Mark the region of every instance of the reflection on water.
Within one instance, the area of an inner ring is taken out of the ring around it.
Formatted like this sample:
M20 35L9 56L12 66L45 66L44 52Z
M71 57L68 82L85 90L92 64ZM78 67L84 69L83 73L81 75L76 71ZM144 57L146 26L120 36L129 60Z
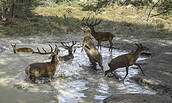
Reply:
M40 62L51 61L47 59L50 55L43 55L27 53L22 53L14 54L11 52L5 52L0 58L0 93L1 91L0 101L8 103L13 102L13 103L22 102L31 103L29 102L44 103L54 103L58 102L62 103L91 102L100 102L108 96L115 93L147 93L151 94L155 93L155 92L144 89L138 85L130 81L129 77L132 77L140 72L139 69L133 69L134 65L129 68L129 74L125 80L124 83L120 82L113 77L109 78L102 76L105 74L101 70L99 66L97 66L98 70L91 70L89 67L89 62L85 52L81 52L81 48L78 48L74 55L75 58L66 62L60 63L57 68L56 73L52 82L43 84L33 84L35 83L25 81L25 67L31 63L36 62ZM103 65L105 70L108 70L109 68L107 64L111 59L119 55L127 53L126 51L113 50L113 54L111 56L109 53L108 48L102 48L101 52L103 59ZM37 44L30 46L36 50L36 47L45 47L45 49L50 50L49 45L44 45ZM125 68L121 68L116 70L121 77L125 76ZM59 55L63 55L67 54L67 51L59 45L59 48L61 51ZM147 58L140 58L137 60L143 60ZM26 45L18 45L22 47ZM10 94L11 98L8 98Z

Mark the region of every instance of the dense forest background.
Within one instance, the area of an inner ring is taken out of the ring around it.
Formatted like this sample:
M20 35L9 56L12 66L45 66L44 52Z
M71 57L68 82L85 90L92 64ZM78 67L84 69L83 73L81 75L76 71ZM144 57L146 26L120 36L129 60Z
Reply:
M131 38L154 39L172 39L171 35L172 33L172 22L171 24L172 18L172 0L0 0L0 37L19 36L35 36L50 35L61 36L66 34L70 32L74 34L78 34L81 32L80 27L81 21L83 17L91 17L93 21L95 18L102 19L103 22L100 25L96 26L96 30L103 31L110 31L117 35L118 38Z

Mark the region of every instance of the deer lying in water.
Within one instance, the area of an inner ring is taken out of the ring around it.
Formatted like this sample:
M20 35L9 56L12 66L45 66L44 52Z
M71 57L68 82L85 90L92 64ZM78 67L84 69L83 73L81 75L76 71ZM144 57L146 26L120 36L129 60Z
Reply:
M142 46L142 44L138 43L140 44L136 43L137 49L134 53L130 53L122 55L119 56L111 60L108 64L108 65L110 68L109 70L105 71L105 77L110 71L111 73L118 68L125 67L126 67L126 74L125 76L121 81L125 79L126 78L128 74L128 70L129 66L133 65L137 65L141 70L144 76L144 73L139 64L135 63L139 56L140 56L142 50L143 51L147 50L145 51L150 50L146 47Z
M83 47L86 53L89 58L89 60L91 63L94 69L96 66L96 62L98 62L98 63L102 70L103 70L102 61L102 56L101 55L96 48L92 39L90 36L91 31L89 27L88 26L84 26L81 28L84 32L84 36Z
M14 54L15 53L20 52L33 52L33 49L29 48L20 48L16 49L16 44L13 45L12 43L11 45L13 49Z
M78 42L74 41L76 42L72 41L72 45L70 47L69 43L61 42L61 43L65 48L66 49L68 50L68 55L63 56L59 56L59 61L62 62L69 60L73 58L74 58L72 51L72 47Z
M31 64L26 67L25 72L30 79L32 79L32 77L35 77L36 79L40 79L40 77L49 77L49 81L51 81L53 76L54 76L55 72L57 68L57 66L59 62L58 57L57 58L59 51L60 50L56 47L54 51L55 52L52 52L50 57L48 58L51 58L51 62L39 63L35 63Z
M116 36L110 32L97 32L94 30L94 26L95 26L101 23L101 20L99 21L98 22L96 18L95 22L93 21L90 23L88 23L89 19L89 17L87 18L85 22L84 23L85 16L82 20L82 25L87 26L91 29L91 34L98 42L98 50L100 46L100 51L101 49L101 41L109 41L110 44L109 51L113 52L112 51L113 42L112 44L113 37Z

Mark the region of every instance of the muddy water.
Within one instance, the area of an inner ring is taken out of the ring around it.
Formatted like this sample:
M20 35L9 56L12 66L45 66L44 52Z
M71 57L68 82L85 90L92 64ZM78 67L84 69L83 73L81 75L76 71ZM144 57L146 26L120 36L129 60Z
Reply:
M124 82L118 82L118 80L113 77L112 78L104 77L102 72L99 66L97 66L97 71L89 68L89 62L85 52L81 52L81 48L78 48L74 55L75 58L66 62L60 63L57 68L56 73L52 82L50 83L39 84L35 84L31 82L25 80L25 73L24 71L26 66L31 63L38 62L43 62L50 61L48 59L49 55L43 55L27 53L23 53L13 54L10 50L3 53L0 57L0 102L3 103L48 103L67 103L88 102L100 102L108 96L115 93L139 93L154 94L155 92L143 88L133 82L129 78L139 73L139 69L133 69L137 67L131 66L129 69L129 74ZM107 63L113 58L119 55L128 53L125 51L114 50L111 56L107 48L102 48L103 65L105 70L109 70ZM23 47L25 46L34 48L36 51L36 47L43 47L47 50L49 50L48 45L38 44L33 45L18 45L18 47ZM117 70L117 71L120 76L125 77L125 68L121 68ZM67 54L67 51L59 45L59 48L61 51L59 55L63 55ZM143 60L148 58L140 58L137 60Z

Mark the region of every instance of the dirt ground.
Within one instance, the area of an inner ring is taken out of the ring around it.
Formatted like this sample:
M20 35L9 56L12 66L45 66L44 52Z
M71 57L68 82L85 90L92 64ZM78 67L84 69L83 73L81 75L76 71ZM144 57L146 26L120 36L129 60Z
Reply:
M146 46L150 49L149 52L143 53L142 56L147 56L151 57L147 60L143 61L140 63L145 75L140 74L130 79L132 80L140 85L154 90L157 91L157 95L139 94L114 94L106 98L103 102L108 103L172 103L172 41L153 41L127 40L115 40L114 38L113 43L114 43L113 47L117 49L126 50L135 50L136 46L133 44L136 42L142 43L142 45ZM48 43L58 43L62 41L82 41L84 37L80 36L74 36L69 34L62 38L55 38L53 37L49 38L45 37L19 38L0 38L0 54L7 50L11 51L9 48L11 43L15 43L20 44L24 43L29 44L37 43L41 44ZM108 46L109 46L108 42L103 42L102 45L107 47Z

